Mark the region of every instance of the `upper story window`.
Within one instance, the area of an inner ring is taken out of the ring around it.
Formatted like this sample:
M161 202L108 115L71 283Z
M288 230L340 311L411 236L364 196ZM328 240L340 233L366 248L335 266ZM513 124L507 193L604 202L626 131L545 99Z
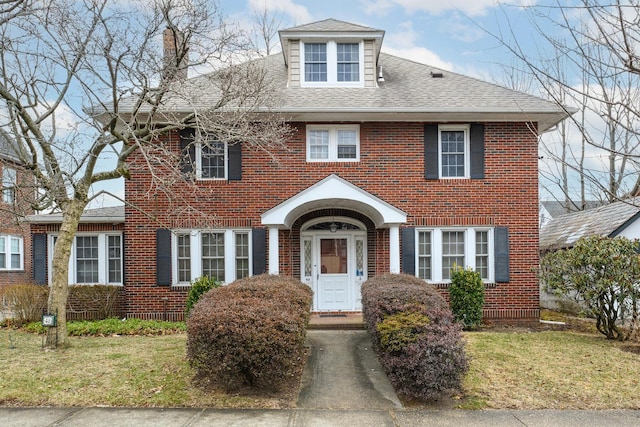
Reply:
M440 172L440 178L468 178L470 174L469 134L469 126L440 126L439 131L439 140Z
M304 63L304 69L302 75L302 86L348 86L359 87L363 86L363 49L361 43L347 43L330 41L326 42L302 43L301 49L303 53Z
M359 125L307 125L307 161L312 162L341 161L359 161Z
M208 179L226 179L227 175L228 153L227 146L224 142L216 141L210 141L206 143L198 143L196 147L196 168L197 178L205 180Z
M13 204L15 201L15 187L17 182L16 179L16 170L5 166L2 170L2 201L8 204Z
M23 270L23 256L24 250L22 237L6 235L0 235L0 270Z

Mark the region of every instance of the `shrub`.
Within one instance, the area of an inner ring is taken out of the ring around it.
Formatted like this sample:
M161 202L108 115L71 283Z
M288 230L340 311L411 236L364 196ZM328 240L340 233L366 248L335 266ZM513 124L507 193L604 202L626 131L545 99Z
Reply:
M97 284L95 285L86 285L82 284L69 286L69 296L67 302L67 310L68 318L72 316L86 320L101 320L121 316L122 312L122 295L122 286Z
M222 283L216 279L206 276L202 276L192 282L188 294L186 304L186 315L188 316L190 312L195 305L199 300L201 296L210 290L222 286Z
M468 362L464 349L460 324L455 322L450 309L436 289L414 276L391 274L385 274L368 280L362 287L363 310L374 348L387 375L399 395L412 399L430 400L461 388L462 379L468 368Z
M464 269L460 267L454 269L451 278L451 283L449 287L450 299L450 306L455 320L461 322L464 329L475 329L481 324L484 301L484 284L479 273L469 269Z
M3 300L14 322L21 324L40 320L43 312L47 305L48 293L48 287L31 284L14 284L0 287L0 300Z
M555 294L572 298L583 308L586 315L595 318L597 330L609 339L625 340L631 338L638 330L640 294L640 258L637 253L638 242L621 237L610 238L598 236L582 237L572 248L549 253L542 259L540 276L546 290ZM625 327L620 326L626 321Z
M289 385L290 380L296 378L304 364L306 328L310 313L312 293L309 287L290 277L261 275L237 281L227 286L214 289L203 296L190 313L187 323L187 358L196 371L196 380L200 385L218 387L232 392L247 387L271 391L278 391Z

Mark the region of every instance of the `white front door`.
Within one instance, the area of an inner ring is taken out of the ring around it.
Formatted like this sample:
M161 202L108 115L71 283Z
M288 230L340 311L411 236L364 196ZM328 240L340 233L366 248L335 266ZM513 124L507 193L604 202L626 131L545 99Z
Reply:
M314 291L313 311L361 311L361 296L360 287L366 279L366 232L354 228L354 230L340 230L336 232L321 230L310 230L301 234L301 280L309 285Z
M351 305L349 291L349 286L351 282L350 261L352 257L352 249L348 237L317 237L317 251L318 271L317 278L318 310L348 310Z

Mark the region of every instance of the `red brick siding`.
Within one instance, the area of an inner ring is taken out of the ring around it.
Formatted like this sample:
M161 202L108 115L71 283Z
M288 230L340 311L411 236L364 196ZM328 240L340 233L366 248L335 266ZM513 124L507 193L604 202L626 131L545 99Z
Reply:
M187 205L212 215L204 222L224 226L259 226L261 214L331 174L336 174L407 213L409 226L495 225L509 227L511 283L501 283L487 291L485 316L494 319L531 319L539 316L538 289L535 270L538 259L538 211L537 140L528 123L485 123L485 180L424 180L423 123L362 123L360 127L360 161L356 163L306 163L305 124L293 124L298 130L289 138L288 150L275 151L276 163L263 153L243 146L242 181L216 181L198 182L196 190L183 182L173 185L174 200L170 200L162 192L149 192L150 175L141 168L134 170L131 179L126 181L127 200L137 208L126 208L126 239L125 268L129 315L161 318L166 308L170 316L179 317L183 309L187 290L156 286L155 269L155 230L159 227L202 227L202 217L183 214ZM389 271L388 229L369 230L369 274ZM288 231L279 232L281 274L299 275L299 237ZM173 134L164 139L174 149L178 148L178 134Z

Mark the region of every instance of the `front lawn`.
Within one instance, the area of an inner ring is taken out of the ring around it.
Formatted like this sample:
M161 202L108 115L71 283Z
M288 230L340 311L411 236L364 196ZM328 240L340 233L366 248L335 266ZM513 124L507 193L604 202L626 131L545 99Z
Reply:
M289 408L295 404L296 390L280 396L245 396L205 392L191 385L190 380L193 373L185 359L186 335L178 326L171 335L153 335L71 337L71 348L47 352L41 349L43 336L8 328L0 328L0 406L114 406L137 407ZM488 331L465 333L468 353L471 357L471 369L465 380L465 394L455 401L455 406L465 408L503 408L526 409L552 408L573 409L595 409L640 408L640 344L608 341L599 334L570 331L554 331L532 332L524 330L502 331Z

